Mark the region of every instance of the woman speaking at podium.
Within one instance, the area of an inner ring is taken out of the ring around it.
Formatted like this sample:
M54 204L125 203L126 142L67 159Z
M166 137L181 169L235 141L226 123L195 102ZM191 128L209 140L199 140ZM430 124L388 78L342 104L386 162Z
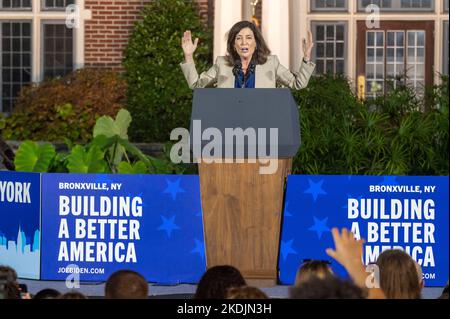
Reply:
M227 55L218 57L214 65L207 71L199 75L196 69L193 56L198 44L198 37L193 43L190 31L186 31L182 39L182 44L185 60L181 67L190 89L209 87L228 88L276 88L277 84L298 90L306 87L316 65L310 61L311 51L313 47L312 34L308 30L308 40L303 39L303 49L304 57L298 72L292 72L283 66L275 55L270 55L270 51L259 29L252 23L248 21L242 21L235 24L229 32L227 43Z

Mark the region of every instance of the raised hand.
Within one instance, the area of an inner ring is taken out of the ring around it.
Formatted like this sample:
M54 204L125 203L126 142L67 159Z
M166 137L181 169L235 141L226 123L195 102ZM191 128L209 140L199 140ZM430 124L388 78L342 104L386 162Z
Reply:
M335 249L330 248L326 249L326 253L344 266L356 285L357 285L364 289L368 289L367 280L370 279L369 275L365 270L362 260L362 256L364 240L356 240L353 233L345 228L341 229L341 234L337 228L332 228L332 234L335 246ZM368 291L367 299L385 299L385 295L380 287L371 287Z
M311 57L312 48L314 47L313 37L311 31L308 30L308 36L306 41L305 37L302 42L303 44L302 46L304 57L307 61L310 61Z
M191 32L192 31L189 30L185 31L183 36L182 39L182 47L185 57L186 61L192 59L194 53L197 48L198 41L197 37L193 43L192 39Z
M332 234L335 245L335 249L328 248L326 252L329 256L333 258L345 267L347 268L360 267L362 266L362 251L364 240L356 240L353 233L349 231L345 228L342 229L341 235L336 227L332 229Z

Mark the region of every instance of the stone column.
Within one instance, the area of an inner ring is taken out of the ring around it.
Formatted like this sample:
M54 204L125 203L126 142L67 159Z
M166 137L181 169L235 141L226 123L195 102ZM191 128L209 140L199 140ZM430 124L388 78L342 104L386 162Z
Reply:
M289 0L264 0L262 4L262 33L269 47L274 55L277 55L280 61L284 66L289 68L290 64L290 25Z
M219 56L226 54L227 38L228 32L234 24L242 20L243 10L242 0L215 0L215 7L214 30L214 60Z

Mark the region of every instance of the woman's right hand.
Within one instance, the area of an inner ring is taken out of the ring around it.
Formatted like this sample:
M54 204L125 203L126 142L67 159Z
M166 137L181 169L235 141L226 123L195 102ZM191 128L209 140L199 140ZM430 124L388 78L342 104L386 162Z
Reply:
M189 30L185 31L183 36L182 39L182 47L185 57L186 62L190 62L190 60L193 60L193 55L197 47L198 42L198 38L197 37L193 43L192 39L191 32L192 31Z

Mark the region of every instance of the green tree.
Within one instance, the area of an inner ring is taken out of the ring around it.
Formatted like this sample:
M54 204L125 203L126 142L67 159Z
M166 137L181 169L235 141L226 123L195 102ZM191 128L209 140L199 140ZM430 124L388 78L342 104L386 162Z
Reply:
M124 65L126 70L125 77L129 86L127 98L127 106L133 118L129 133L131 141L138 142L164 142L169 140L172 129L179 127L189 127L192 98L192 92L187 85L179 65L184 59L181 47L181 39L185 30L191 30L194 36L199 38L199 44L195 58L197 68L199 72L205 70L212 62L212 32L203 23L198 15L198 11L193 1L175 0L165 0L163 1L152 1L142 12L143 19L135 24L135 28L125 52Z

